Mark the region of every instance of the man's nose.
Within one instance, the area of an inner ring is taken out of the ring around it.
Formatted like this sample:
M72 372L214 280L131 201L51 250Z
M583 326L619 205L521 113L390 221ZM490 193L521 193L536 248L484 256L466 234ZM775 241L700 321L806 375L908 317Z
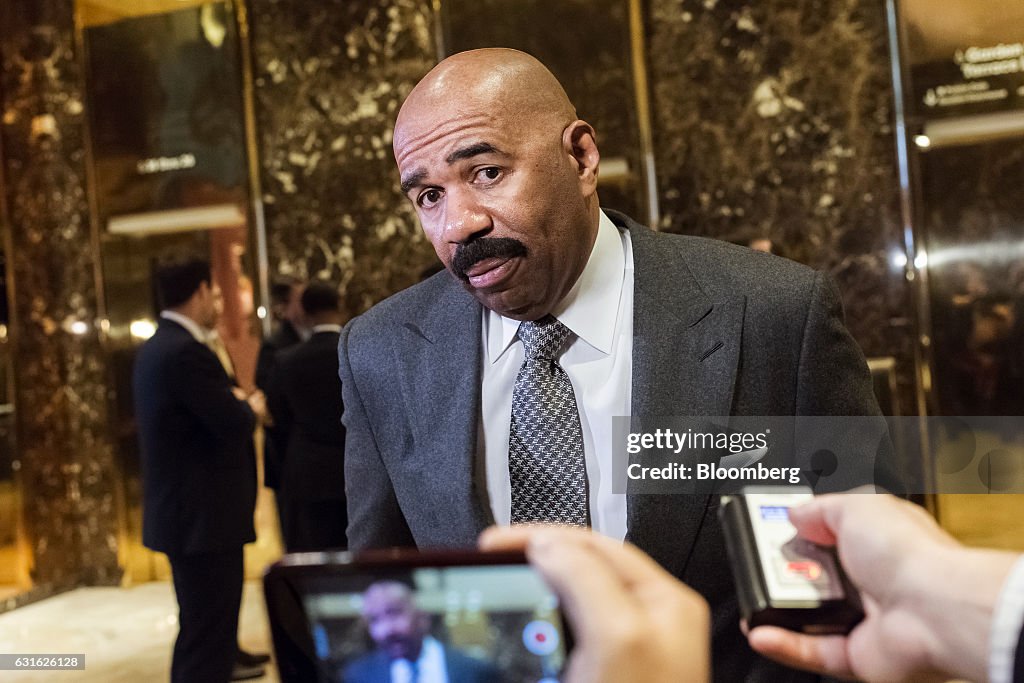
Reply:
M447 198L446 213L446 220L444 228L444 237L446 242L454 244L463 244L488 233L493 226L489 213L476 201L471 192L450 192Z

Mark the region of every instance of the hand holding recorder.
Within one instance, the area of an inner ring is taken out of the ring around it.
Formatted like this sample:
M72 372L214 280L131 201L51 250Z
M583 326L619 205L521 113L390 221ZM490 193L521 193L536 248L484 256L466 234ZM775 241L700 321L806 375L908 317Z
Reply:
M588 531L568 528L519 526L508 528L490 527L479 539L482 550L525 549L528 559L558 594L576 638L564 679L568 683L701 682L709 679L709 609L704 599L674 578L638 549Z
M867 617L846 636L811 636L766 625L753 629L748 637L753 650L788 665L836 676L853 677L869 681L946 680L952 676L976 680L987 680L988 643L994 608L1001 588L1017 557L1011 553L965 548L943 531L923 509L891 496L868 494L825 495L790 511L790 519L801 537L824 546L835 546L846 573L862 594Z

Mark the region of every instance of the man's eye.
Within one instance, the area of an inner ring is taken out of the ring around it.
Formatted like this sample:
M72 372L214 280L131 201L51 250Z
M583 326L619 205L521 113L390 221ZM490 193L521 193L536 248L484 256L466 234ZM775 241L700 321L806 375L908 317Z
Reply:
M497 167L485 167L477 170L477 176L482 180L493 181L498 179L501 175L501 169Z
M428 208L437 203L441 197L441 192L436 189L429 189L419 195L417 202L421 207Z

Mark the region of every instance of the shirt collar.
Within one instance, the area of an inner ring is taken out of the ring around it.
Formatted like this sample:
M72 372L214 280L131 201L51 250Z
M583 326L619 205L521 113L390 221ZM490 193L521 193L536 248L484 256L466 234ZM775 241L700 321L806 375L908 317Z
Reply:
M195 321L187 316L172 310L165 310L160 313L161 318L169 320L178 324L185 328L193 337L198 342L205 345L209 338L209 332L204 329Z
M340 333L342 330L342 325L338 324L328 324L324 324L314 325L311 330L313 334L324 332L331 332Z
M597 237L586 266L567 296L555 308L551 313L582 340L605 354L611 353L626 264L626 256L619 230L604 212L600 211ZM505 317L488 309L484 322L487 327L488 357L492 363L497 361L515 340L520 321Z

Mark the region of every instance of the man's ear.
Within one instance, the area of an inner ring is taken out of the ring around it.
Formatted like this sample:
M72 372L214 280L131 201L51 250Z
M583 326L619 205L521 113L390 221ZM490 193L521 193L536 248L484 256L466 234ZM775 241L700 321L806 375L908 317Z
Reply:
M191 298L192 301L205 301L212 297L212 290L210 282L204 280L199 283L199 285L193 294Z
M600 157L596 141L596 135L592 126L584 121L576 120L563 130L563 146L567 154L571 156L575 162L583 196L588 197L596 191Z

